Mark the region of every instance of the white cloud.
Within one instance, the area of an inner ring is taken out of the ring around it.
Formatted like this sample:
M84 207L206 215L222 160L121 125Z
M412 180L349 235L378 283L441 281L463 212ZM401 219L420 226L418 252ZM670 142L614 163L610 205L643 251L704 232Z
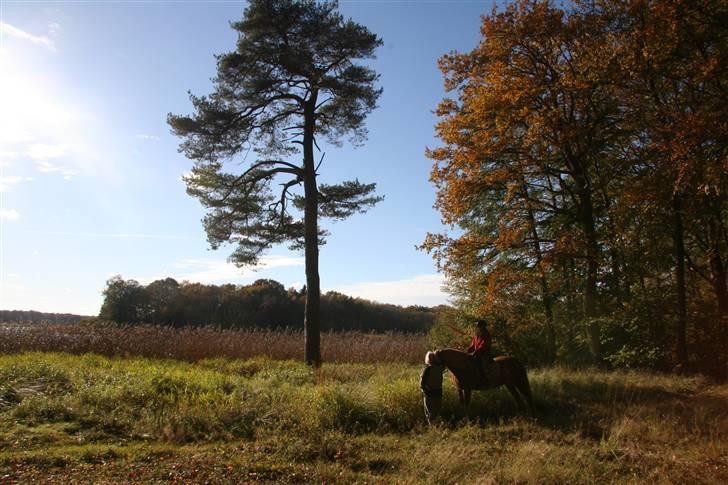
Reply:
M333 288L327 288L322 291L333 290L351 296L379 302L405 306L413 305L432 306L447 304L448 296L443 290L444 278L438 274L424 274L398 280L365 282L343 285ZM172 269L161 275L145 278L138 278L139 283L148 284L155 280L171 277L179 281L199 282L205 284L240 283L267 276L257 274L262 269L303 266L305 258L286 256L269 256L261 258L259 266L252 268L239 268L225 260L211 259L185 259L172 265ZM287 286L297 288L303 287L304 283L296 282Z
M160 139L158 136L145 134L139 134L135 136L137 139L148 140L158 141Z
M10 164L10 162L18 157L18 153L16 152L4 150L0 152L0 166L6 166Z
M1 208L0 211L0 220L14 221L19 219L20 215L15 209L9 209Z
M178 235L142 233L108 233L86 232L47 231L36 231L32 233L39 236L63 236L78 237L101 238L137 239L149 239L172 240L195 240L204 241L204 238L198 237Z
M45 47L52 51L56 50L53 40L48 37L34 35L20 29L4 22L0 22L0 33L21 40ZM60 25L56 24L49 25L51 35L55 35L59 29Z
M56 22L51 22L53 23L48 24L48 35L51 36L56 36L62 29L60 24Z
M58 166L46 161L40 161L36 163L36 168L39 172L46 173L53 173L57 172L62 174L63 178L66 180L70 180L75 173L75 171L66 167Z
M438 274L425 274L399 280L371 282L363 282L339 286L334 290L347 295L362 298L369 300L405 306L413 305L434 306L447 303L448 296L442 289L444 282L443 276Z
M180 281L184 280L208 284L212 283L233 282L253 278L259 270L304 265L304 259L300 257L278 256L272 255L262 257L255 268L240 268L224 260L202 259L185 259L173 265L172 277ZM157 278L149 278L141 281L147 282Z
M2 176L0 179L0 192L5 192L13 186L18 184L24 181L30 181L33 179L29 177L13 176Z
M55 144L36 143L27 147L27 155L35 160L46 160L63 157L67 155L69 151L69 146L65 144Z

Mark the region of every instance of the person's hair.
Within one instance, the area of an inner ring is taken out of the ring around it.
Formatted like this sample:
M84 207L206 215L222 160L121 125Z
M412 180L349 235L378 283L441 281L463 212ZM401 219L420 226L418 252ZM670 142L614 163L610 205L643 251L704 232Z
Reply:
M487 328L488 325L486 321L482 319L478 319L475 323L476 327L481 328Z

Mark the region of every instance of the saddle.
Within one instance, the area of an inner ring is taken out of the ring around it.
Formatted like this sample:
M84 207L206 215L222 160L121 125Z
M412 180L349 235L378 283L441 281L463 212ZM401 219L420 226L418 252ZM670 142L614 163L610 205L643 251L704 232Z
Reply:
M493 387L500 379L500 366L494 361L490 361L487 365L487 370L481 368L480 363L476 358L475 364L480 375L478 382L477 389L483 390Z

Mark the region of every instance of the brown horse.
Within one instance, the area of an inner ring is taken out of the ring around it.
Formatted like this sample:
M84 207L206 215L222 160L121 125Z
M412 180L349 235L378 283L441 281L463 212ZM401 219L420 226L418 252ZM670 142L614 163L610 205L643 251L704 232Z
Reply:
M466 405L470 403L472 390L484 390L496 388L502 385L506 386L516 401L519 407L523 408L524 404L521 395L525 398L531 412L534 413L534 409L529 381L524 367L516 358L508 356L495 357L494 362L490 364L487 382L483 382L477 361L470 354L454 349L444 349L434 352L428 352L425 360L427 365L441 365L451 371L454 382L457 388L461 404Z

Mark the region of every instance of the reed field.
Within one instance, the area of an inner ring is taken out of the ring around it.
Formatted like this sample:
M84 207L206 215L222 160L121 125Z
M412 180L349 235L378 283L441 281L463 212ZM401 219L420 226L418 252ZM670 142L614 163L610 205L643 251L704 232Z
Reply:
M324 348L339 361L317 369L270 353L281 335L187 330L97 328L81 343L73 344L71 335L82 336L81 326L43 326L47 333L23 330L13 345L5 331L0 358L0 483L462 483L728 483L728 386L714 384L700 377L669 376L643 372L608 372L596 370L534 369L529 372L538 413L533 416L520 412L505 389L476 393L469 409L460 408L452 383L446 382L441 424L430 427L424 423L418 380L421 365L410 360L424 341L422 336L327 335ZM229 357L205 357L205 344ZM254 348L243 351L246 337ZM394 353L394 348L404 346L406 352ZM263 354L248 358L257 349Z
M122 326L109 324L0 323L0 353L16 353L26 351L40 351L63 352L75 354L94 353L107 356L137 356L195 361L211 357L222 357L234 359L246 359L254 357L265 357L278 360L303 360L304 336L302 331L253 329L243 330L223 330L206 327L186 327L178 329L153 325ZM388 361L415 363L421 362L426 348L426 336L422 334L389 333L385 334L353 332L321 332L321 343L324 362L370 363Z

